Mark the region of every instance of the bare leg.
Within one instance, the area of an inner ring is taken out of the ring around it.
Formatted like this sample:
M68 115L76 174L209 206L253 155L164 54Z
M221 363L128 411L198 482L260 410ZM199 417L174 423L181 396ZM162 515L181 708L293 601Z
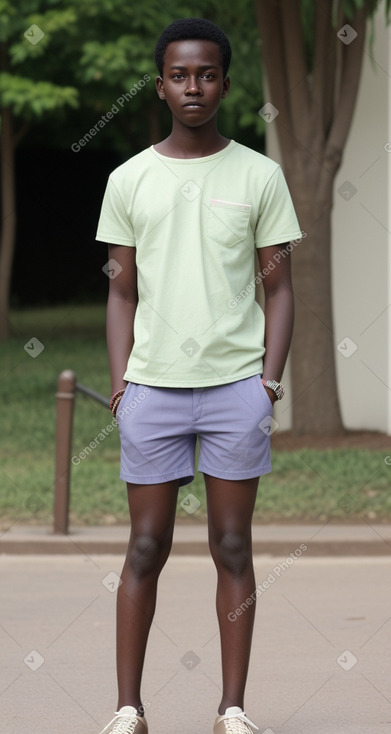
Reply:
M128 484L128 496L131 524L131 534L127 553L121 577L122 581L117 593L117 667L118 689L118 709L126 705L132 705L142 713L141 704L141 679L148 636L155 610L158 578L171 550L172 538L174 526L179 482L175 481L152 485L142 485Z
M211 554L217 569L218 577L216 604L220 632L222 664L223 696L217 713L223 714L228 706L239 706L244 709L244 695L250 656L255 610L255 601L234 621L230 621L228 615L240 606L255 591L255 581L252 554L251 524L259 479L259 477L241 481L222 480L205 474L208 510L209 542Z

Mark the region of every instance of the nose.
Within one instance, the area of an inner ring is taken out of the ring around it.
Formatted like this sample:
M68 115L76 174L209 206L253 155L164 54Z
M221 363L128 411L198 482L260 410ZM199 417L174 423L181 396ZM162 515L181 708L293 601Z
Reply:
M190 75L190 76L187 87L185 91L185 94L191 95L200 94L200 89L197 82L197 77L194 75Z

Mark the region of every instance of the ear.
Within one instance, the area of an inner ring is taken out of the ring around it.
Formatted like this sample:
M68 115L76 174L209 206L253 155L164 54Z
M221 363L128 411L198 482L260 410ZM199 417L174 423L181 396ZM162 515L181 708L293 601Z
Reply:
M227 96L230 88L230 77L227 76L224 80L223 83L223 85L221 97L223 99Z
M159 98L163 100L165 99L165 94L162 77L158 76L155 80L156 89L158 94Z

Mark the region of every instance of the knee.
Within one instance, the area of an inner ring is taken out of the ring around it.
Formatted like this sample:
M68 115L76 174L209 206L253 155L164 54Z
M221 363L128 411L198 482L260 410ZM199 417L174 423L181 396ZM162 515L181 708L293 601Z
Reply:
M171 539L160 540L148 534L144 534L138 536L131 541L127 557L127 562L131 567L137 578L140 578L154 572L159 573L168 557L171 547Z
M252 561L251 540L244 535L232 532L226 532L220 536L217 542L213 543L213 556L217 565L220 565L234 575L242 575Z

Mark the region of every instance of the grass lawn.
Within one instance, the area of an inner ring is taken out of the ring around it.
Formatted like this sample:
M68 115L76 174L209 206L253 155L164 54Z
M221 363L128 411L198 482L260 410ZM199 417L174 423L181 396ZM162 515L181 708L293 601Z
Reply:
M104 329L105 309L105 305L66 307L12 312L13 337L2 345L0 361L0 397L3 408L0 477L0 510L4 528L12 521L52 523L56 405L55 396L58 375L64 368L74 369L79 382L107 396L110 388ZM390 467L384 463L385 451L346 448L334 450L301 449L293 451L273 450L273 472L260 480L254 519L261 522L280 521L391 521ZM119 478L119 440L116 428L84 459L72 467L71 506L71 523L101 524L128 522L125 484ZM79 393L76 400L72 454L76 457L112 420L111 413L101 405ZM205 494L202 475L196 474L194 481L180 490L178 501L178 515L193 521L205 518ZM189 515L179 504L190 492L202 503L193 515ZM31 351L24 350L25 343L31 344L33 336L45 346L38 356L32 356L39 344Z

